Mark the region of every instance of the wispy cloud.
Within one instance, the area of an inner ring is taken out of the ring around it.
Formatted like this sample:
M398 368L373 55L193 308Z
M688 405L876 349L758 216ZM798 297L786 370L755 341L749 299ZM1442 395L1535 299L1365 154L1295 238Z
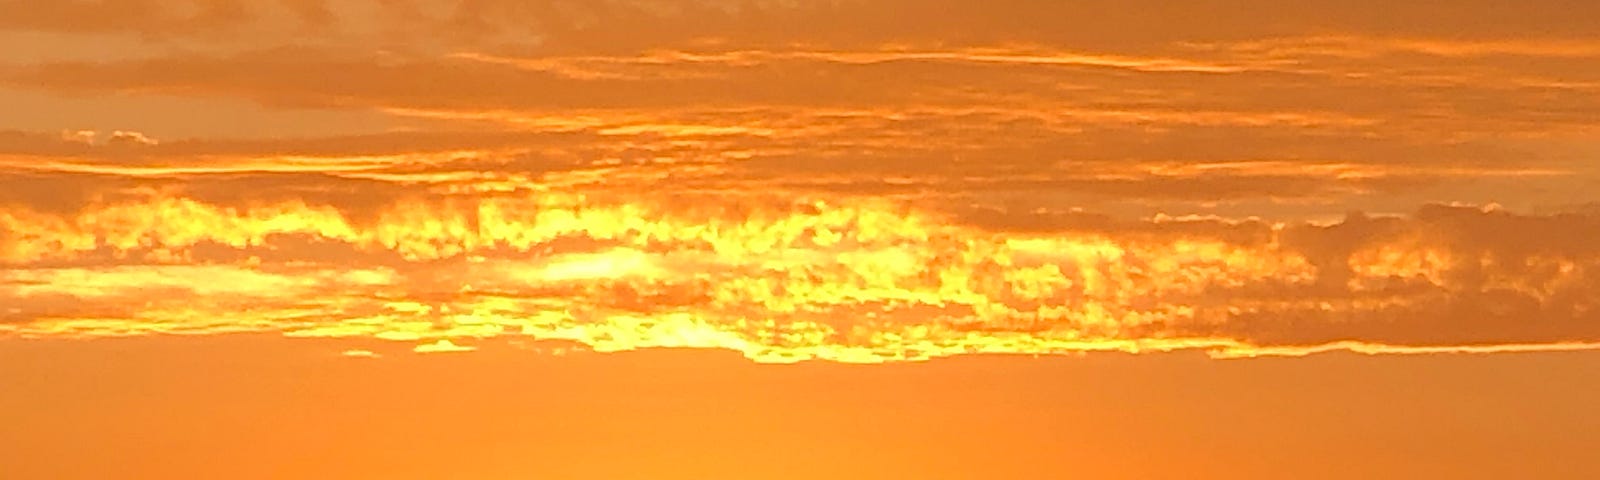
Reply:
M353 358L377 358L382 356L379 354L368 350L352 349L341 352L342 356Z

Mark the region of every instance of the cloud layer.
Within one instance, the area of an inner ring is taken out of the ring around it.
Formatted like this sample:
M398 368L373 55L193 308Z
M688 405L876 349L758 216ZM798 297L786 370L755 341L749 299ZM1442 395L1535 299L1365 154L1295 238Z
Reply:
M577 341L606 352L661 345L736 349L757 360L782 361L819 358L847 361L914 359L973 352L1056 353L1090 350L1206 349L1218 355L1295 354L1337 347L1379 352L1589 348L1600 338L1598 216L1581 213L1533 216L1473 207L1431 206L1401 217L1352 216L1328 225L1166 218L1124 222L1086 214L1066 214L1022 230L970 223L953 215L865 197L798 202L773 195L599 194L546 193L438 198L381 205L362 219L333 207L290 201L235 207L157 194L55 214L14 209L0 218L9 233L0 243L8 269L0 281L8 303L2 328L24 336L279 331L292 336L370 337L426 342L418 351L456 350L450 339L516 336ZM1050 215L1030 212L1015 221L1038 221Z
M571 340L605 352L650 347L724 347L759 361L894 361L973 353L1204 350L1216 356L1295 355L1331 350L1416 353L1589 349L1600 345L1600 216L1593 194L1600 185L1600 31L1578 19L1586 5L1539 1L1510 13L1476 1L1446 14L1389 5L1289 6L1266 2L1239 15L1213 15L1221 3L1132 9L1103 2L871 2L243 1L1 3L0 35L31 46L0 56L0 96L31 106L0 124L0 335L85 337L161 333L279 332L291 336L380 338L414 343L417 353L469 351L475 338Z

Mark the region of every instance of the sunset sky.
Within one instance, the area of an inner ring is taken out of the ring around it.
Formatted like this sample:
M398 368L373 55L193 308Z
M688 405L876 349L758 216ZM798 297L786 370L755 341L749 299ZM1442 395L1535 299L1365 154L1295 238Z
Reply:
M1600 196L1600 2L1581 0L1410 2L914 0L0 0L0 479L125 478L535 479L1102 478L1596 478L1600 471Z

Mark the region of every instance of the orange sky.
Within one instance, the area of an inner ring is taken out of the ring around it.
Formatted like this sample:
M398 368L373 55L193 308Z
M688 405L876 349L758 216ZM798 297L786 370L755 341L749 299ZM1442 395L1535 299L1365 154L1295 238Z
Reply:
M431 391L432 405L508 405L528 394L527 378L555 375L582 391L539 401L573 405L612 402L632 414L525 432L563 406L543 403L498 431L486 417L433 409L415 414L452 434L493 438L506 446L585 438L538 464L605 478L726 478L737 469L661 472L700 454L665 447L670 439L736 447L734 440L681 427L700 423L774 447L753 452L763 462L799 461L778 454L788 446L820 449L828 421L853 432L859 448L830 447L851 470L801 470L826 477L892 477L913 456L943 455L951 464L925 469L971 479L985 458L1013 458L1001 477L1278 478L1319 463L1306 449L1371 459L1412 476L1585 478L1553 453L1595 439L1594 415L1570 408L1533 419L1518 410L1593 396L1600 347L1600 2L1467 0L1445 6L1367 1L0 0L0 352L7 377L31 379L0 415L25 426L0 434L0 447L24 443L60 422L124 416L173 399L161 422L112 423L215 454L211 410L280 409L252 429L329 432L328 451L369 452L380 418L344 424L346 408L277 395L289 405L224 393L290 389L404 411L410 390L461 381L474 389ZM652 431L635 451L655 470L587 474L562 460L606 454L583 427ZM384 472L377 457L330 474L334 464L300 459L283 473L331 478L435 478L473 453L442 445L431 463ZM89 430L55 430L21 478L61 478L70 450ZM661 391L630 391L641 367L704 372L706 383ZM1209 414L1185 405L1198 394L1170 382L1210 377L1215 418L1168 419L1186 427L1165 431L1152 417ZM1369 434L1284 405L1321 405L1383 425ZM1262 434L1301 438L1272 446L1270 461L1234 467ZM464 472L472 478L526 478L540 471L520 462ZM148 463L150 479L210 472L188 460ZM1206 433L1244 425L1210 450L1186 448ZM1363 442L1414 445L1416 457L1368 450ZM1513 436L1525 462L1486 457ZM253 472L273 464L262 457L227 457ZM1425 372L1413 392L1388 371ZM1129 388L1070 403L1080 389ZM981 414L1018 405L1001 427ZM951 385L993 381L994 395ZM1459 416L1416 418L1415 410L1458 411ZM881 428L846 421L887 416ZM266 443L292 458L295 442Z

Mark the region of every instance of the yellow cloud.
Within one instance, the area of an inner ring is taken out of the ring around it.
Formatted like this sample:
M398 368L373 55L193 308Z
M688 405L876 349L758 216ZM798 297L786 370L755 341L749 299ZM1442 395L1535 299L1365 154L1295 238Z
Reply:
M787 362L814 359L860 362L914 360L974 353L1057 354L1101 350L1144 351L1203 349L1220 356L1289 355L1333 349L1398 353L1510 351L1533 348L1586 348L1594 342L1596 247L1583 241L1598 224L1589 216L1521 216L1498 209L1436 206L1407 217L1353 217L1328 226L1159 216L1151 221L1098 224L1092 229L1006 231L965 224L940 213L882 199L787 202L758 194L714 202L685 202L633 192L616 196L485 196L473 201L395 203L362 222L339 211L292 202L237 210L175 197L88 209L70 218L21 211L4 214L31 241L0 244L12 264L89 261L99 258L179 263L6 270L0 289L12 306L2 317L17 336L80 336L275 331L291 336L425 341L418 352L465 351L452 339L514 336L577 342L602 352L661 347L732 349L758 361ZM307 243L342 252L343 262L305 262ZM218 248L247 264L217 263ZM1512 230L1535 236L1523 238L1483 233Z

